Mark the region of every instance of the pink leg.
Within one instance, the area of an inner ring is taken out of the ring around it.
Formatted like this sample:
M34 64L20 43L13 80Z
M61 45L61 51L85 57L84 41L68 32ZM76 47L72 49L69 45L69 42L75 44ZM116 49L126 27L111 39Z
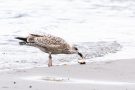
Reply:
M53 66L52 65L52 60L51 51L49 54L48 66L49 67Z

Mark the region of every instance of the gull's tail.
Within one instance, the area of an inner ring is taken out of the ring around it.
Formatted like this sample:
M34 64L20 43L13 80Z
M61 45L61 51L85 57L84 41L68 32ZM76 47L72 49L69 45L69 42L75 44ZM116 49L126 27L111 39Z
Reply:
M22 41L24 42L19 42L20 45L25 45L27 42L27 38L20 37L16 37L14 38Z

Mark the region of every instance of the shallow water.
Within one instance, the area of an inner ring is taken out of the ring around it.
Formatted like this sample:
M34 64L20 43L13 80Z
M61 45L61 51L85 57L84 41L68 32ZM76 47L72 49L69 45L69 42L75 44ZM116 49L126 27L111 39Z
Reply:
M103 57L102 61L107 57L108 60L113 59L135 58L134 54L135 50L135 24L134 26L135 20L135 0L58 0L54 1L50 0L10 0L0 0L0 27L1 25L0 34L0 70L10 69L27 68L39 67L46 66L48 57L48 55L44 53L33 47L23 46L18 46L18 41L13 38L19 36L26 36L30 33L35 33L42 34L47 33L62 37L67 41L76 44L80 50L84 55L88 62L92 59L93 61L97 57ZM77 63L78 56L74 55L56 55L53 56L55 65L62 64L70 64ZM113 56L108 56L109 52Z
M17 41L11 41L9 42L5 42L5 43L0 45L1 46L0 55L1 53L0 60L0 70L9 69L20 69L27 68L38 67L47 66L48 58L48 54L45 53L40 51L40 50L34 47L26 46L20 46ZM88 63L90 58L102 57L107 54L110 53L115 53L120 50L121 50L122 46L119 43L115 42L84 42L80 43L76 43L76 47L78 47L80 52L82 53L87 61ZM70 64L77 63L78 59L80 58L77 54L69 55L59 54L61 55L53 55L53 61L54 65L65 64Z
M20 78L26 80L39 81L46 82L50 82L55 83L53 82L62 83L60 82L64 83L68 83L72 84L70 83L75 84L92 84L95 85L93 84L100 85L116 85L120 86L131 85L135 85L135 83L129 82L114 81L108 81L110 80L106 81L95 80L91 80L79 79L64 77L59 77L51 76L53 77L43 76L31 76L27 77L22 77Z

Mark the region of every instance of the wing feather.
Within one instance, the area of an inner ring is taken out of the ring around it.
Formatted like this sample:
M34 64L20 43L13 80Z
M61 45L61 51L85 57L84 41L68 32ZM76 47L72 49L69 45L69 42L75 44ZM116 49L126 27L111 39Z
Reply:
M63 38L51 36L49 35L50 36L36 37L34 39L35 44L37 44L39 46L47 48L53 48L51 49L55 48L59 49L62 48L60 49L64 48L68 48L69 45L66 43L67 42L62 39Z

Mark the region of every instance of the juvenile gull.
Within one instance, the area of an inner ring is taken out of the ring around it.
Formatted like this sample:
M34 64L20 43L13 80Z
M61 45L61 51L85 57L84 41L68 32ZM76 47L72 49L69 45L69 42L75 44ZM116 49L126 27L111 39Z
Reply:
M22 41L18 43L21 45L24 45L33 46L38 48L42 51L49 54L48 67L52 66L52 58L51 54L78 54L81 58L82 59L78 60L78 63L83 64L85 64L84 58L82 54L82 53L79 52L77 47L74 46L69 44L64 40L62 38L51 35L44 35L30 34L29 36L24 38L25 37L17 37L15 38L20 40Z

